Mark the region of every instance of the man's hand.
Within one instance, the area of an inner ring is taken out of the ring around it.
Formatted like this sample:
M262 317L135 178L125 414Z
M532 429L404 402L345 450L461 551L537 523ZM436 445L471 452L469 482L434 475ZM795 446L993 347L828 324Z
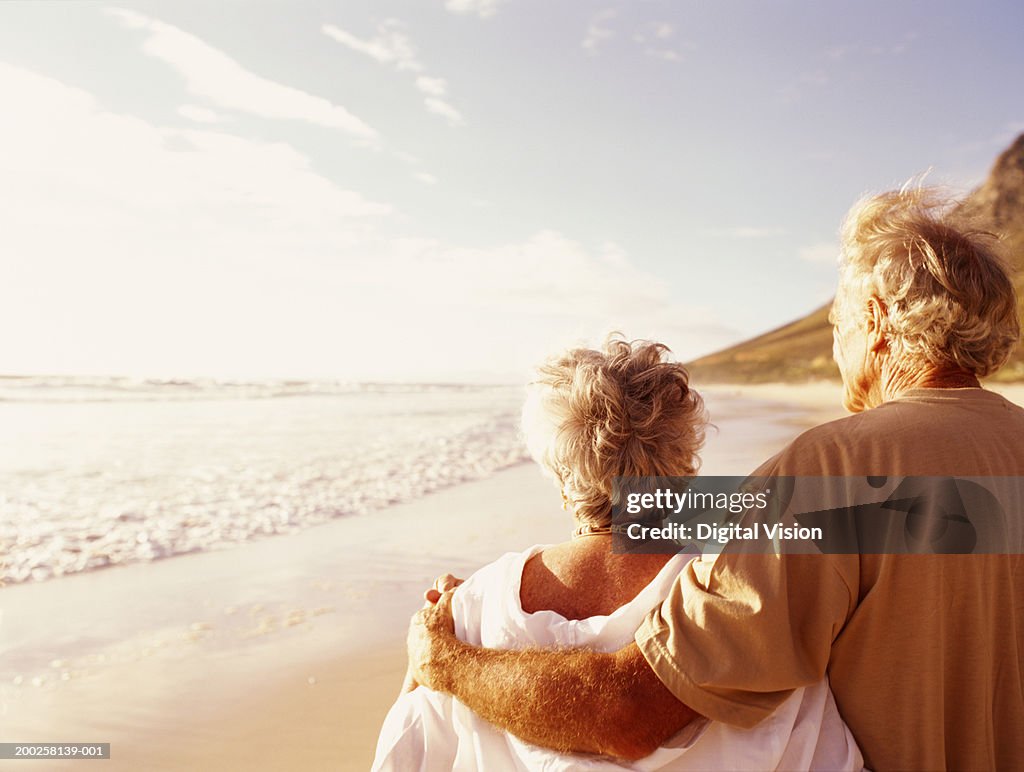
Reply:
M432 605L437 603L442 594L448 591L453 590L465 581L450 574L443 574L436 579L433 587L424 592L424 597L425 601Z
M451 591L465 581L450 574L443 574L436 579L433 587L424 592L424 598L425 602L424 609L429 609L438 602L444 592ZM416 689L419 685L414 675L414 671L410 660L400 693L404 694Z
M451 607L452 589L439 594L434 605L428 605L414 614L411 620L407 640L407 649L410 674L416 683L434 689L440 690L443 679L445 658L460 643L455 636Z
M600 753L633 760L646 756L697 716L695 712L679 701L655 674L634 642L614 654L581 649L553 649L501 650L473 647L455 637L451 606L453 590L462 581L444 574L424 596L428 604L411 618L407 642L411 681L454 696L487 721L529 742L564 752Z

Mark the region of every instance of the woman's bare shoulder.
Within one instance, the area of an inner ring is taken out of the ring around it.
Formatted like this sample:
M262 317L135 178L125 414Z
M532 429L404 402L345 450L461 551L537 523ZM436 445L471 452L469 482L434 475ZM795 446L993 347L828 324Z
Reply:
M570 620L609 614L630 601L654 579L672 555L615 554L611 551L609 538L593 538L554 545L532 556L524 566L520 590L520 600L523 610L529 614L544 610L555 611Z

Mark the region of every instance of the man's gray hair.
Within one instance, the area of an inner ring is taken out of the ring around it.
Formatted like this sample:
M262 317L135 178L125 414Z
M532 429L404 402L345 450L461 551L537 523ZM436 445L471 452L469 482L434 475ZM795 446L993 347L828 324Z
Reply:
M887 325L883 331L893 356L915 366L958 367L982 377L993 373L1007 361L1021 335L1015 290L995 236L956 220L953 202L932 188L909 187L861 199L850 211L843 224L840 293L859 288L862 297L874 293L887 309Z

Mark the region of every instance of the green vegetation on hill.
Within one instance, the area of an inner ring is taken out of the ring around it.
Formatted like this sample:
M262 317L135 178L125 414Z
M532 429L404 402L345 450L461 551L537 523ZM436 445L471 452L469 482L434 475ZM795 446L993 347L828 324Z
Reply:
M694 378L700 382L752 383L763 382L794 382L825 378L838 378L839 374L831 356L832 334L828 319L829 303L800 319L746 341L696 360L688 365ZM1024 133L997 160L987 180L967 197L958 209L958 214L971 220L972 224L1000 235L1012 264L1020 314L1024 321ZM1024 346L1019 346L1008 363L990 380L1005 381L1024 381Z

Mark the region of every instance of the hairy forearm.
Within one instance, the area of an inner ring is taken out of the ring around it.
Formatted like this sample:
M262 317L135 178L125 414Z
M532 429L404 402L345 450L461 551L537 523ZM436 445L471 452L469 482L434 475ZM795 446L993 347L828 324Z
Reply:
M454 695L484 719L528 742L564 752L592 752L633 759L647 755L689 722L696 715L673 696L651 671L635 645L616 653L601 653L583 649L500 651L469 646L452 638L444 643L436 672L435 686Z

